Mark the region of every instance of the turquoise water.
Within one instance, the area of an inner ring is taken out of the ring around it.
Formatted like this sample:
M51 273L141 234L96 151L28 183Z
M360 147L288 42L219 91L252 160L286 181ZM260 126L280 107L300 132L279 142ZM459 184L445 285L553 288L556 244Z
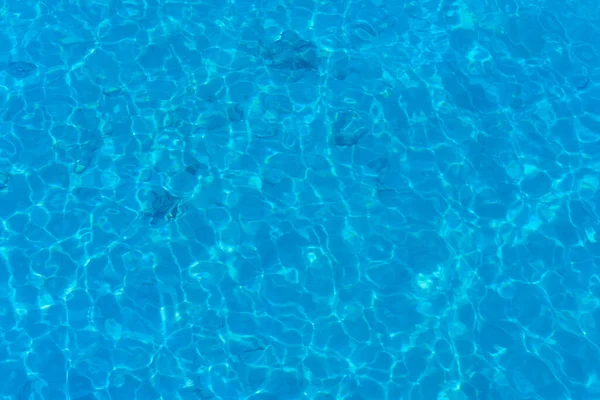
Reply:
M600 27L600 10L594 1L325 1L5 0L0 6L0 394L1 400L199 400L588 400L600 398L600 218Z

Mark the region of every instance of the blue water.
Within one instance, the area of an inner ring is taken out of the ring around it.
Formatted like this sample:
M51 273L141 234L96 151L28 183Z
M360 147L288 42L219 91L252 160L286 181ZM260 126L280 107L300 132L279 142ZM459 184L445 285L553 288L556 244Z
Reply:
M292 0L288 1L54 0L4 0L0 9L0 400L238 400L598 400L600 396L600 50L600 9L595 1L410 1Z

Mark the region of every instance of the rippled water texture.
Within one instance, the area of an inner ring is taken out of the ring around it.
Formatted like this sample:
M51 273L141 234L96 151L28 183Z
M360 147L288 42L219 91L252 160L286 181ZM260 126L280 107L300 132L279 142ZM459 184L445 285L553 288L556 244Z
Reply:
M600 398L600 279L598 274L600 94L598 8L591 0L562 2L392 1L79 0L34 2L10 0L0 7L0 390L0 399L37 400L588 400Z

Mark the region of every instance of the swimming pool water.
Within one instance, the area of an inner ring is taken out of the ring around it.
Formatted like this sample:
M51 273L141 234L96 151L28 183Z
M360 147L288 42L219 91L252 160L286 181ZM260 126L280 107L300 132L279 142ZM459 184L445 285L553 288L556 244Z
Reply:
M0 11L0 398L15 400L192 400L528 400L587 400L600 398L600 237L600 87L599 8L594 1L465 1L297 0L283 1L191 0L5 0Z

